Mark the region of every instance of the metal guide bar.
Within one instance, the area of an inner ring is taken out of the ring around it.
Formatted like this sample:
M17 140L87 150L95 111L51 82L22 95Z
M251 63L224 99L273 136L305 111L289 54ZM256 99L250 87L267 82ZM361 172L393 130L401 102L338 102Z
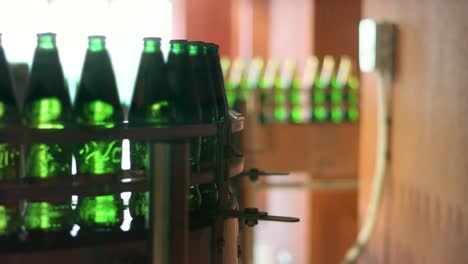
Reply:
M12 181L7 185L0 185L0 201L16 201L24 199L29 200L35 200L39 199L44 201L53 200L60 198L68 199L71 195L86 196L90 196L112 194L118 194L124 192L135 192L148 191L149 187L147 177L141 177L136 178L128 177L121 177L102 179L96 182L91 181L86 183L80 183L72 182L72 175L54 179L53 183L43 184L45 183L38 184L21 181ZM190 173L190 184L200 184L214 182L216 173L212 171L204 171L197 173ZM230 176L233 177L243 171L243 158L237 160L230 168ZM124 171L123 174L127 173L129 171Z
M80 142L92 140L110 140L123 139L146 140L171 140L202 136L215 136L217 133L217 124L197 124L195 125L183 125L160 127L128 127L128 125L109 129L89 128L80 128L50 129L45 130L26 128L16 128L0 129L0 143L23 144L27 144L37 142L50 142L61 143ZM233 120L231 124L233 132L237 132L242 130L244 126L244 118L239 114L234 112L230 115Z
M332 179L330 180L312 180L305 182L294 182L272 183L256 183L255 186L257 188L290 188L288 189L297 188L301 188L319 191L324 191L347 190L356 190L358 186L358 179Z

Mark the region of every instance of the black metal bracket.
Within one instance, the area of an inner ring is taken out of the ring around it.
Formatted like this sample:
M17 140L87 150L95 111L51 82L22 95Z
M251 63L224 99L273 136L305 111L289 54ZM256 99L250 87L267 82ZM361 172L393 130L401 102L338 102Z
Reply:
M245 171L231 178L234 179L238 179L242 177L247 176L251 179L250 180L254 182L257 181L260 176L287 176L290 174L286 172L267 172L260 170L256 168L252 168L252 169Z
M299 222L300 220L299 218L282 216L274 216L270 215L266 212L262 212L257 209L259 208L246 208L242 211L236 210L223 210L218 212L218 214L226 218L237 218L243 220L247 226L252 227L258 224L258 221L267 221L284 222L288 222L290 223L295 222Z

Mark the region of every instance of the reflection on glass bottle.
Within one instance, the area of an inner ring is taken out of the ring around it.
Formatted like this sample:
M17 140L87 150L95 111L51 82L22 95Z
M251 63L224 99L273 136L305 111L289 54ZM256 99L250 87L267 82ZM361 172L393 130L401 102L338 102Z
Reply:
M23 113L25 125L30 128L41 129L62 129L68 126L70 121L71 105L69 94L66 87L55 41L55 34L47 33L38 35L38 44L34 55L31 73L27 89ZM26 147L26 177L39 179L47 181L52 178L59 177L71 177L71 149L65 144L34 143ZM72 227L72 213L69 199L57 201L28 201L24 218L24 225L29 231L50 232L66 232Z
M20 127L21 121L16 98L14 94L13 85L11 76L3 49L1 45L1 38L0 41L0 129ZM1 143L0 146L0 186L9 182L18 179L20 167L20 148L16 145ZM18 208L15 202L2 201L0 204L0 238L12 235L17 232L20 221L18 213Z
M90 36L84 64L73 110L73 120L78 127L107 129L119 126L123 120L123 113L120 103L114 74L109 55L105 46L105 36ZM77 167L77 176L88 175L113 175L119 173L121 169L121 140L93 140L78 145L75 152ZM122 201L119 195L105 195L93 197L79 197L77 208L78 214L78 224L84 229L114 228L119 227L123 218L123 208Z
M160 47L162 41L158 38L145 38L143 51L141 57L139 68L131 105L129 112L129 124L131 127L152 126L159 126L168 125L174 118L173 110L169 102L168 93L168 86L165 66L163 56ZM149 210L148 212L149 203L148 192L135 192L131 194L129 203L130 211L132 218L132 228L137 229L141 229L148 228ZM149 165L149 157L147 142L130 141L131 169L133 175L144 175Z

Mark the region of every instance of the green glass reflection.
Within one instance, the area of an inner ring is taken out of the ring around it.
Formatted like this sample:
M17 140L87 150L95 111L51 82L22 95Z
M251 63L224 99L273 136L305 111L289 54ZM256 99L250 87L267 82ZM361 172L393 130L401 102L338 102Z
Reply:
M189 45L189 54L190 56L194 56L199 55L202 51L202 47L196 43L191 42Z
M345 113L341 107L333 107L331 110L330 117L333 123L339 123L343 121L345 116Z
M62 114L62 106L61 102L58 98L52 97L50 98L44 98L34 101L28 110L26 114L32 122L30 122L30 126L41 129L60 129L64 128L64 125L60 118Z
M227 100L229 107L229 108L233 108L236 101L236 93L235 91L227 90L226 92Z
M291 101L291 103L294 104L300 104L301 100L301 92L297 90L293 90L292 92L291 90L291 97L290 95Z
M152 104L150 108L151 109L150 120L147 121L156 121L161 123L165 123L170 121L167 114L168 109L169 105L168 101L160 101Z
M201 195L200 193L197 185L190 185L189 187L188 198L187 196L189 203L189 210L190 212L194 212L199 210L201 205Z
M293 90L297 90L301 89L301 85L302 86L299 80L295 79L293 79L292 82L292 88Z
M26 170L26 175L33 177L46 178L66 175L70 175L70 168L71 156L69 151L65 145L57 144L46 144L39 143L30 145L27 149ZM64 111L61 100L55 97L46 97L30 102L26 107L25 116L29 127L40 129L63 129L65 125L64 120L63 122Z
M323 81L319 79L315 79L314 83L316 88L319 90L323 90L327 88L327 84Z
M328 114L327 108L324 106L316 106L313 111L313 116L316 121L321 122L322 122L326 121Z
M8 206L0 205L0 237L3 236L14 235L18 230L20 223L20 221L18 211L14 205L12 206Z
M348 103L352 105L354 105L358 104L359 100L359 98L358 94L354 92L350 92L349 94L348 92Z
M56 49L55 48L55 35L53 34L40 34L39 37L39 43L38 45L39 49L50 50Z
M279 122L283 122L287 120L287 110L283 107L276 107L274 111L274 116L275 120Z
M143 52L146 53L155 53L158 51L160 51L160 39L146 38L144 40L144 47Z
M88 48L91 52L99 52L104 51L105 47L105 38L101 36L91 36L93 37L89 37L89 41Z
M348 119L352 122L357 122L359 119L359 111L358 107L352 106L354 107L349 107L348 110Z
M123 217L123 213L122 202L120 198L116 195L103 195L105 196L87 197L79 201L78 205L79 209L79 225L84 228L91 227L115 227L121 224Z
M18 170L20 154L20 150L19 147L6 144L0 144L0 180L10 179L14 179L18 177Z
M341 81L334 77L331 81L331 83L330 84L333 89L340 89L344 88L344 83L341 82Z
M314 91L313 96L313 100L314 104L324 104L326 101L326 93L322 91Z
M170 43L170 52L176 54L181 54L185 53L187 45L187 42L184 40L171 40Z
M28 151L28 158L26 161L26 171L28 176L40 178L47 178L59 176L65 176L70 174L70 158L69 151L65 149L64 145L54 144L47 144L37 143L29 146Z
M147 192L134 192L133 194L132 192L129 202L129 206L131 215L133 218L132 222L132 226L136 227L137 228L141 228L146 227L147 219L149 219L149 193Z
M56 231L61 231L66 230L71 227L72 221L71 204L67 203L60 203L58 204L46 202L28 202L27 208L25 213L24 222L26 229L31 230Z
M82 145L78 153L80 154L76 157L77 163L77 169L80 173L101 174L114 174L119 172L121 168L121 142L116 140L112 141L90 141Z
M6 235L8 226L8 223L10 219L10 217L5 206L1 206L0 204L0 236L5 235Z
M302 123L304 118L303 115L302 108L300 106L296 106L292 108L291 113L291 121L294 123Z
M201 210L213 210L217 208L219 196L218 189L216 184L201 184L200 183L199 188L201 195Z
M2 102L0 102L0 119L3 118L4 115L6 111L6 105Z
M79 116L78 123L107 128L113 128L116 124L114 118L114 106L104 101L100 100L96 100L85 103L82 108L82 112Z
M286 97L284 93L277 91L275 95L275 103L278 104L285 104L286 102Z
M338 104L343 102L343 94L341 90L335 90L331 92L331 94L330 98L332 103L334 104Z
M359 89L360 83L358 78L354 77L350 77L348 81L348 85L351 90L355 90Z

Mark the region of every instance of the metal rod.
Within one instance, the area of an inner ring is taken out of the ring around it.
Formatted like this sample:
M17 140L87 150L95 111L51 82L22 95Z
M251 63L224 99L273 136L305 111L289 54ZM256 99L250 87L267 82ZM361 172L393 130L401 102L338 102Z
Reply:
M257 188L286 188L290 189L299 188L311 189L313 191L324 191L347 190L356 190L358 186L358 180L354 179L341 179L339 180L313 180L306 182L296 182L274 183L258 183L254 185Z
M150 259L149 263L156 264L186 264L188 252L188 206L187 195L189 183L189 146L187 142L167 142L163 143L150 143L150 169L148 174L150 179L150 228Z

